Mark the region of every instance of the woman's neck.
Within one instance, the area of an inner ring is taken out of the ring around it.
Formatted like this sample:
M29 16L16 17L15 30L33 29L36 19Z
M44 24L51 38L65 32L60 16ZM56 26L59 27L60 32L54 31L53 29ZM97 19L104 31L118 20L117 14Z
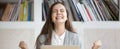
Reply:
M64 33L66 29L65 30L65 25L63 24L58 24L60 25L55 25L55 30L56 34L60 36Z

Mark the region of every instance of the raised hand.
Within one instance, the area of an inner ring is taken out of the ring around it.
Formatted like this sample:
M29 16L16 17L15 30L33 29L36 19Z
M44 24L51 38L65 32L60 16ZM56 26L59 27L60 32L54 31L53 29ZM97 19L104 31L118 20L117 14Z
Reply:
M19 46L21 49L28 49L27 45L24 41L20 41Z
M92 49L97 49L101 47L102 45L101 41L99 40L98 40L94 42L93 45Z

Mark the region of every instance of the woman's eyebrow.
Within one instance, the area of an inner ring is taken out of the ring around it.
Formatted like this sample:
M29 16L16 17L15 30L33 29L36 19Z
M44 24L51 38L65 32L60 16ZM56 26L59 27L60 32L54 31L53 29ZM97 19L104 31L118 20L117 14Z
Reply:
M59 11L57 10L59 9L53 9L53 11ZM59 10L65 10L62 8L60 9Z

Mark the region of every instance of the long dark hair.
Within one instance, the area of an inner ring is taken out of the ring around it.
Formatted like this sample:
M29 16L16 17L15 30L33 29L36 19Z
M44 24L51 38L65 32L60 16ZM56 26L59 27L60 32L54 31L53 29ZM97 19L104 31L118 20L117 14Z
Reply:
M52 31L54 28L54 23L52 21L52 10L55 5L60 4L62 4L66 9L65 5L61 2L57 2L52 5L51 6L49 10L49 12L47 16L47 19L41 31L41 32L37 38L36 43L36 47L38 43L39 44L38 40L39 41L40 41L39 37L42 35L43 35L47 34L48 36L47 40L46 38L46 43L49 44L51 44L51 39ZM75 32L71 23L69 16L68 10L66 8L67 13L67 19L65 23L65 28L70 31L73 32Z

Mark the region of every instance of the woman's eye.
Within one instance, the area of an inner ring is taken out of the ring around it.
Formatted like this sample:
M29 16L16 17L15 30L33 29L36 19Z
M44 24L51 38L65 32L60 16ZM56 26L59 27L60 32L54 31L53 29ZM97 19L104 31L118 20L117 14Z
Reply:
M56 13L58 11L54 11L51 13Z
M62 10L59 11L64 12L63 8Z
M53 10L52 13L62 12L66 11L63 9L59 9L61 10Z

